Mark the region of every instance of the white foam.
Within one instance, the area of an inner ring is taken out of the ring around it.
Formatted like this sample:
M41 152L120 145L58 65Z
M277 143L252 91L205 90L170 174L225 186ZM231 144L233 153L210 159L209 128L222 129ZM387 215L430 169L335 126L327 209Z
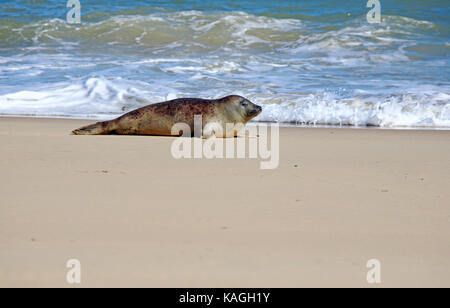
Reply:
M262 121L302 124L327 125L373 126L384 127L450 127L450 96L445 93L436 93L419 96L415 95L402 95L386 97L373 97L345 99L339 99L330 94L310 95L295 99L287 99L281 103L275 105L266 99L254 99L263 105L263 112L255 120Z
M278 95L261 94L257 95L240 91L234 93L242 95L263 106L263 112L255 120L272 122L323 125L338 125L396 127L402 126L409 127L450 127L450 94L441 92L420 93L392 95L387 97L371 95L361 90L361 97L347 98L343 99L329 93L316 94ZM120 79L110 80L100 77L91 77L84 81L77 82L72 84L66 83L55 84L51 86L34 91L25 90L0 96L0 114L51 116L59 115L109 118L151 103L183 97L174 89L165 88L158 91L150 92L135 88L136 84Z
M197 66L180 66L178 65L160 69L165 72L170 72L180 74L188 72L198 72L214 74L219 74L235 72L246 72L247 70L237 63L232 61L208 61L204 61L203 64L205 65Z
M140 97L146 93L140 91L133 87L133 84L122 82L118 79L114 82L101 77L92 77L84 81L73 83L58 83L33 91L26 90L8 94L0 95L0 113L4 114L48 116L55 115L82 115L91 116L96 114L113 115L122 113L126 110L133 109L151 102Z

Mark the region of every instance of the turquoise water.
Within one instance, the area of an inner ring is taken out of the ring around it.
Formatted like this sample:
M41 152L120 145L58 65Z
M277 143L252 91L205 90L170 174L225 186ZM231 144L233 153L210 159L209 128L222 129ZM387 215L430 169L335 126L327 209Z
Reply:
M0 114L19 115L110 118L143 105L177 97L194 97L215 98L230 94L240 94L263 106L263 112L255 120L302 124L314 124L397 127L450 127L450 21L449 1L381 1L381 24L368 24L366 1L103 1L81 0L81 24L67 24L66 19L66 1L44 0L0 1Z

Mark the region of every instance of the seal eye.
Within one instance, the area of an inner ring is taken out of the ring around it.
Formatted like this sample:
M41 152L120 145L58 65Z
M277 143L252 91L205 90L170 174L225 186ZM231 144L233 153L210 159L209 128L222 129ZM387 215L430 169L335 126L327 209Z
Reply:
M241 102L241 106L246 107L248 105L247 102L243 101Z

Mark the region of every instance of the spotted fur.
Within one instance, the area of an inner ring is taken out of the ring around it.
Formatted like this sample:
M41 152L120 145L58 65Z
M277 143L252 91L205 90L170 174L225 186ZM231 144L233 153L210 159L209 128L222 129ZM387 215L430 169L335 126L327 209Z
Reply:
M177 123L186 123L190 127L192 135L194 131L194 115L201 115L203 128L208 123L213 122L225 127L225 123L240 123L244 124L261 112L261 107L240 96L234 95L215 100L210 100L194 98L182 98L150 105L129 112L114 120L96 123L73 131L74 134L79 135L119 134L128 135L171 135L172 126Z

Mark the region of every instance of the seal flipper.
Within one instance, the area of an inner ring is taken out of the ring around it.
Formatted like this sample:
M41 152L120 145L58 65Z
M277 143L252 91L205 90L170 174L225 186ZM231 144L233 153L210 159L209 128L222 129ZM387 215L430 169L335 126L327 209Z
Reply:
M98 122L97 123L90 125L85 126L75 130L72 133L76 135L105 135L114 133L114 131L118 128L115 120L110 121Z

